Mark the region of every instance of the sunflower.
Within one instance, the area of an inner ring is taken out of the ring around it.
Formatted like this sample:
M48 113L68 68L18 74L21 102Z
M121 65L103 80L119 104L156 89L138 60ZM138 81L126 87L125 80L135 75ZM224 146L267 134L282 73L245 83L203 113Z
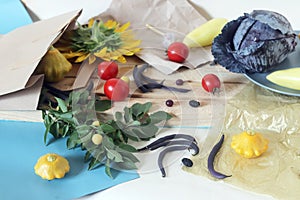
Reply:
M126 58L123 56L131 56L140 51L139 44L140 46L141 41L134 38L132 31L128 29L130 25L130 21L122 25L122 26L117 22L113 20L109 20L104 23L103 21L91 19L87 25L78 25L78 28L66 33L59 41L56 47L67 59L74 59L74 62L78 63L88 59L89 63L93 63L97 57L105 61L116 60L122 63L126 63Z

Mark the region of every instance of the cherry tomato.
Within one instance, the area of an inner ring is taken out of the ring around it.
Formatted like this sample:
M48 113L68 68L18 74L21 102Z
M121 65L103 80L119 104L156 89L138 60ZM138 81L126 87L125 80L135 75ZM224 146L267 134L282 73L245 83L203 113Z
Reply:
M110 99L114 101L121 101L127 98L127 97L129 93L129 88L128 84L124 81L120 79L116 78L112 78L112 79L107 80L104 85L104 92L106 96Z
M107 80L112 78L116 78L118 73L118 66L116 62L112 61L103 61L98 65L98 69L97 73L100 78L104 80Z
M214 74L206 74L202 79L202 85L203 89L207 91L208 92L216 93L217 92L220 90L221 83L219 77Z
M170 44L167 50L167 55L170 61L175 61L173 62L181 63L185 61L189 54L189 49L184 43L180 42L172 42L174 43Z

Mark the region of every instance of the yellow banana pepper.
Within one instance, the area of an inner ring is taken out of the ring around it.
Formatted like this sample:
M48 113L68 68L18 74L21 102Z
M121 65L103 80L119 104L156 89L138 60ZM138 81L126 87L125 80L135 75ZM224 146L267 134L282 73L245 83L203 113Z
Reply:
M223 18L213 18L196 28L186 35L183 41L188 47L201 47L208 46L212 44L215 37L220 34L222 29L228 21L227 19Z
M266 78L271 82L280 86L292 89L299 90L300 90L300 68L289 68L291 69L287 69L275 71L269 74Z

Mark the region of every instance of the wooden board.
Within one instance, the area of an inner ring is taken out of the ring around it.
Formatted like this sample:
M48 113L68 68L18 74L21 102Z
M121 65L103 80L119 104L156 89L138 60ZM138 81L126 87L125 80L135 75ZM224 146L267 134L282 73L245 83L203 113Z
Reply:
M119 64L119 77L125 75L130 78L130 95L125 101L119 102L115 102L111 112L120 111L126 106L129 106L137 102L141 103L152 102L153 106L152 110L163 110L169 112L174 115L174 119L170 120L168 126L173 127L186 127L193 128L210 126L212 121L218 118L222 118L224 116L226 101L235 95L249 82L243 75L231 73L219 65L212 65L206 64L195 69L180 68L178 71L170 75L166 75L151 67L146 70L144 74L149 77L160 81L165 80L164 85L169 86L190 89L191 91L187 93L172 92L164 89L155 89L151 92L147 93L142 93L136 86L133 80L132 73L134 66L145 63L136 57L130 57L126 64ZM222 82L221 91L219 95L213 95L205 91L201 85L201 78L208 73L213 73L218 75ZM74 83L81 65L75 64L72 69L65 77L65 79L57 83L51 84L51 86L62 91L67 91L72 89ZM95 88L95 93L105 99L106 98L103 92L104 81L99 79L96 74L96 68L91 79L96 83ZM201 106L197 108L194 108L188 105L190 100L196 100L200 102ZM172 99L175 104L171 107L167 107L164 102L168 99ZM184 84L181 86L176 86L175 81L180 78L184 80ZM15 114L6 112L1 114L6 118ZM40 116L40 114L33 114L33 116L28 118L32 121L35 116ZM219 110L216 109L218 106Z
M188 69L183 67L176 72L170 75L163 74L153 67L147 68L144 74L149 77L160 81L164 80L164 85L189 89L192 91L185 93L174 92L164 89L155 89L151 92L147 93L142 93L137 87L133 80L132 74L134 66L143 64L143 62L136 57L130 57L126 64L119 64L119 72L118 77L125 75L130 78L130 95L125 101L119 102L115 102L111 112L120 111L126 106L129 106L137 102L141 103L152 102L153 106L153 110L163 110L169 112L175 116L169 123L169 126L174 127L196 127L210 126L212 121L213 121L217 118L221 118L224 116L226 101L236 94L249 82L243 75L231 73L219 65L214 65L206 64L195 69ZM221 91L219 95L213 95L204 90L201 85L201 78L208 73L213 73L219 76L222 82ZM80 66L76 65L73 69L66 77L63 81L52 85L61 90L67 90L71 88L77 75L78 70ZM92 77L95 84L95 93L105 99L105 96L103 90L104 81L98 78L95 71ZM189 105L189 100L196 100L200 102L201 106L197 108L194 108ZM173 99L174 103L173 107L167 107L164 102L169 99ZM175 81L180 78L185 81L182 86L176 86ZM216 110L217 104L220 110Z

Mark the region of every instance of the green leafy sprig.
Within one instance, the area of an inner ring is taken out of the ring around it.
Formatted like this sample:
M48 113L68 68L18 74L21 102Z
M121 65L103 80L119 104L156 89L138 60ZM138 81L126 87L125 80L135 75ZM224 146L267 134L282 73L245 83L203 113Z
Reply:
M43 110L43 117L46 130L44 136L44 142L47 143L47 139L48 133L51 133L55 139L67 137L67 149L80 148L86 152L84 159L85 162L89 162L89 170L96 168L98 166L105 165L105 171L108 176L113 177L111 168L118 170L129 170L136 169L136 163L140 161L135 157L136 148L128 143L131 141L137 142L154 138L159 129L157 124L172 119L171 115L163 111L159 111L152 113L148 112L152 106L151 101L143 104L136 103L129 107L124 107L123 112L116 112L107 119L107 113L103 112L111 108L111 101L92 98L89 91L75 91L71 92L69 97L66 101L56 97L57 105L55 108L50 103L48 109ZM91 138L96 134L102 135L102 142L96 145ZM95 123L97 121L101 122L99 124Z

